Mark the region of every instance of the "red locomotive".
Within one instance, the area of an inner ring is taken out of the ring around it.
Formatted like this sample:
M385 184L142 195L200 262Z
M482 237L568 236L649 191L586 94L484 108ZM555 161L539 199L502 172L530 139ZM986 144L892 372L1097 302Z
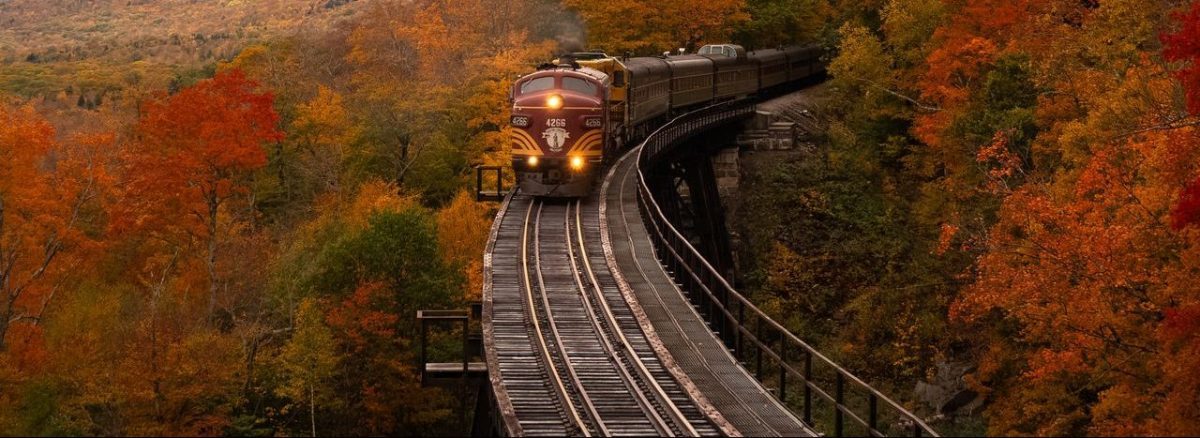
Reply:
M577 197L589 194L595 170L602 161L604 145L607 141L606 121L608 101L609 76L599 71L575 66L548 66L517 81L513 89L512 127L512 148L513 164L521 190L529 194L554 197Z
M535 72L521 78L514 84L512 115L512 157L518 186L523 193L545 197L579 197L589 194L597 170L609 152L619 151L632 140L643 137L673 114L727 100L747 98L786 86L825 72L818 46L795 47L747 52L739 45L707 45L694 55L630 58L619 59L596 52L575 54L541 67Z

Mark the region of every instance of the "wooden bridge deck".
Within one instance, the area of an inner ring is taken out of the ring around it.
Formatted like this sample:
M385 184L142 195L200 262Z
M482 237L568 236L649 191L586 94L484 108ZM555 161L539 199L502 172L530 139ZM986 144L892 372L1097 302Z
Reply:
M742 366L715 335L665 271L657 259L647 231L638 213L637 200L636 153L635 149L615 165L602 188L605 206L602 219L612 253L613 272L631 292L666 350L699 391L734 429L744 436L817 436L805 425L773 396Z
M848 425L874 437L896 434L939 436L925 421L814 349L735 290L663 213L652 187L672 170L663 167L708 139L705 134L753 115L753 101L728 101L693 111L666 123L608 169L598 190L584 200L544 200L518 194L508 196L498 214L484 258L483 316L484 348L496 415L492 431L510 435L819 436L812 428L815 402L831 410L833 436L843 436ZM783 394L789 380L800 387L800 419L737 360L752 356L759 374L768 358L778 379L767 379ZM693 204L693 215L706 213L705 206Z
M545 203L546 212L568 211L567 218L536 220L542 213L537 201L518 194L508 200L496 219L485 263L484 326L487 367L504 433L526 435L644 434L656 430L658 435L725 436L815 436L814 432L788 411L737 362L659 265L637 210L633 152L610 171L596 194L575 204L577 219L570 219L571 203ZM557 241L568 238L566 246Z

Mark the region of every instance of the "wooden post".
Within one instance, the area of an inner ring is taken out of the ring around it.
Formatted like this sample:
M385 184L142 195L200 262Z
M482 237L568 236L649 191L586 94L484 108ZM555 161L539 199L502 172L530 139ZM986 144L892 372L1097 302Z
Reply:
M420 360L419 367L421 374L421 378L422 386L424 386L426 382L427 347L427 322L421 313L422 312L418 312L418 317L420 320L420 354L419 352Z
M482 201L484 197L483 192L483 175L482 177L483 169L480 167L476 167L477 180L477 184L476 186L477 190L476 197L477 202Z
M781 339L781 343L779 357L779 378L780 380L779 385L780 399L786 407L786 387L787 371L786 367L787 359L787 343L782 332L780 335Z
M808 424L812 424L812 390L810 386L812 379L812 353L806 351L804 363L804 378L805 382L804 395L804 421Z
M869 429L868 434L877 436L882 435L881 433L877 434L877 396L872 392L869 396L869 401L868 424Z
M765 346L765 341L763 338L763 334L762 330L763 322L760 315L756 320L756 337L757 341L756 346L756 378L761 382L763 379L763 349Z
M735 349L737 358L740 362L744 360L743 343L743 330L745 326L745 302L739 301L738 311L736 337L736 345Z
M842 373L838 372L835 378L835 425L834 437L843 437L844 419L843 407L844 399L844 377Z

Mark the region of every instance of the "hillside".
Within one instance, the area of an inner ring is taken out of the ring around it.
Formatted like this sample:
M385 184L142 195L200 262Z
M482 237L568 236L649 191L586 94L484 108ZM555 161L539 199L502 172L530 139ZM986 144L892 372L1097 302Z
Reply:
M338 18L352 13L356 4L350 0L32 0L9 0L0 2L0 44L6 65L20 60L37 63L97 59L131 62L141 60L170 63L184 63L223 55L244 41L259 39L304 28L325 27Z
M27 97L52 95L66 88L105 89L120 88L133 80L126 77L130 67L152 81L191 69L229 58L248 43L299 32L318 32L336 25L352 15L366 3L352 0L0 0L0 89Z

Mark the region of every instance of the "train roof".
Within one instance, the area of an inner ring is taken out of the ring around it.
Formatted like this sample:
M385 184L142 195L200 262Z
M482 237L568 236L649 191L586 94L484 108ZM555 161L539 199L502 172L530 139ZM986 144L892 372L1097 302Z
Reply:
M568 56L572 57L577 60L584 61L596 60L600 59L604 59L610 56L601 51L588 51L586 52L571 52Z
M751 51L748 55L748 57L753 59L768 60L786 59L786 53L780 49L762 49Z
M566 72L584 76L602 83L607 84L610 80L610 76L601 71L592 68L566 64L556 65L545 64L539 70L524 77L521 79L526 79L535 77L546 76L541 73L559 73Z

